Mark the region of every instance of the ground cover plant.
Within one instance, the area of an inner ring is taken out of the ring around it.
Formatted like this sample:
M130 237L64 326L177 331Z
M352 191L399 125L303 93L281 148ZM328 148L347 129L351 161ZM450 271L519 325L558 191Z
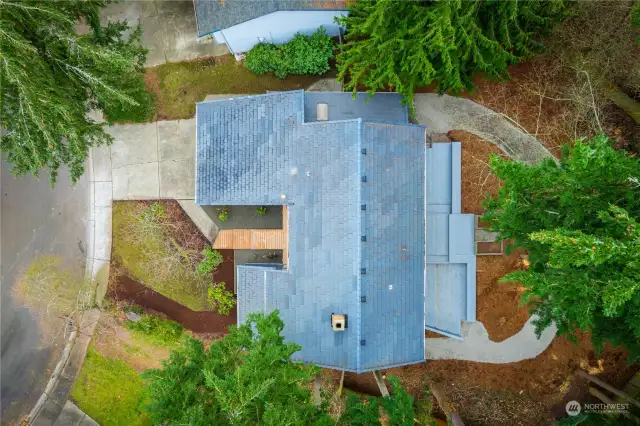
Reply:
M211 275L200 273L197 268L204 258L200 250L195 250L193 243L197 237L175 227L171 222L167 212L161 203L127 202L114 203L113 214L113 255L117 265L133 278L194 311L210 310L210 306L207 301L208 290L213 281ZM174 235L176 232L180 233L180 243Z
M321 75L330 69L329 61L333 58L334 42L322 26L315 33L310 36L298 33L289 42L278 45L270 43L260 43L253 47L246 55L246 67L253 72L260 75L273 72L278 78L284 78L291 74L296 75Z
M124 425L145 426L150 424L148 416L141 411L145 395L145 387L142 376L123 361L102 356L90 346L80 372L71 390L71 398L82 411L103 426L120 426Z
M172 320L160 317L156 315L151 315L143 313L138 321L125 321L125 328L143 336L145 340L157 345L171 346L177 344L183 335L184 329L180 324Z

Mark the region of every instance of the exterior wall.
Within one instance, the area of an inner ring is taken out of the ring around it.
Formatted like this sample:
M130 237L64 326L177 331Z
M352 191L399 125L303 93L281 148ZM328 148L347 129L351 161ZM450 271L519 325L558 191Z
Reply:
M236 25L213 34L217 42L226 42L231 52L235 54L248 51L255 45L261 42L268 42L278 44L287 43L298 32L306 34L312 34L322 25L330 36L337 36L339 32L339 26L334 22L334 18L345 15L347 11L279 11Z

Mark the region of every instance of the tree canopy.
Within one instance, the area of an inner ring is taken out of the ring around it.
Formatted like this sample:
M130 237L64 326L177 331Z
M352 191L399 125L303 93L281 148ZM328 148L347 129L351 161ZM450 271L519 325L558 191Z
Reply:
M576 329L590 330L594 346L600 351L604 342L624 346L631 351L630 362L640 358L640 230L638 222L640 215L640 160L611 147L611 141L603 135L588 141L577 141L572 148L565 148L562 159L557 163L551 159L533 167L494 156L491 160L492 171L504 182L497 196L484 201L487 212L482 218L491 224L491 229L500 233L500 238L509 242L508 249L521 248L529 254L530 269L509 273L501 281L522 283L526 289L522 299L539 317L535 327L539 333L555 321L560 333L573 337Z
M2 132L0 147L16 176L28 173L38 176L42 168L49 169L52 185L61 166L67 165L74 183L82 174L89 147L111 143L112 139L100 125L87 117L87 113L94 109L101 110L109 120L145 120L153 114L153 98L145 90L142 74L146 53L140 42L141 29L131 30L126 23L111 23L102 27L98 17L100 9L113 0L84 0L44 1L0 0L0 125ZM75 27L81 19L91 28L89 34L79 35Z
M565 2L561 0L544 1L540 0L515 1L481 0L406 1L380 0L362 0L351 3L348 16L339 19L347 29L346 41L337 57L338 65L338 79L345 82L345 88L354 92L362 86L372 93L389 87L402 94L411 107L415 88L435 83L438 93L449 91L456 93L473 87L472 76L481 72L487 77L500 79L508 76L507 66L526 58L541 47L532 36L548 31L555 21L565 16Z
M245 324L232 328L230 333L223 338L212 343L207 350L200 340L186 338L184 345L172 351L169 359L163 362L163 368L145 373L150 383L147 410L153 424L226 425L367 425L380 426L380 409L389 417L388 425L413 425L414 413L413 400L394 378L392 382L394 394L380 403L376 397L362 401L357 395L348 398L346 411L337 420L329 416L327 399L318 408L311 402L311 379L321 372L319 368L292 361L291 356L301 348L297 344L285 343L281 334L284 324L275 311L268 315L252 313Z

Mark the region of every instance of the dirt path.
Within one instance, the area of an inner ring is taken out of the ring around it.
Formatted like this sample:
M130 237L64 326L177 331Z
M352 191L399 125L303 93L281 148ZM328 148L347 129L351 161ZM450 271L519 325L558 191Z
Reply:
M118 279L111 295L116 300L127 300L144 307L163 313L181 324L186 328L197 333L217 333L226 334L229 326L236 324L236 308L232 310L229 316L221 315L215 312L195 312L126 276L122 275ZM222 270L217 271L216 280L225 281L228 287L233 288L233 264L231 261L231 274Z

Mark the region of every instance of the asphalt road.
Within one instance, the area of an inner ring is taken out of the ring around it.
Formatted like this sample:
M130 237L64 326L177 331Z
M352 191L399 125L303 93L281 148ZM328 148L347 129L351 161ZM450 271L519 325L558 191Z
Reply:
M0 343L0 382L1 424L11 424L29 412L40 395L59 357L63 342L61 335L53 342L43 340L39 323L30 312L16 303L11 296L11 290L21 272L40 254L54 254L63 258L65 263L80 273L84 272L89 194L87 179L81 179L73 188L66 170L61 170L56 187L52 189L45 174L38 180L30 176L16 179L11 176L8 165L0 161L0 272L1 276Z

